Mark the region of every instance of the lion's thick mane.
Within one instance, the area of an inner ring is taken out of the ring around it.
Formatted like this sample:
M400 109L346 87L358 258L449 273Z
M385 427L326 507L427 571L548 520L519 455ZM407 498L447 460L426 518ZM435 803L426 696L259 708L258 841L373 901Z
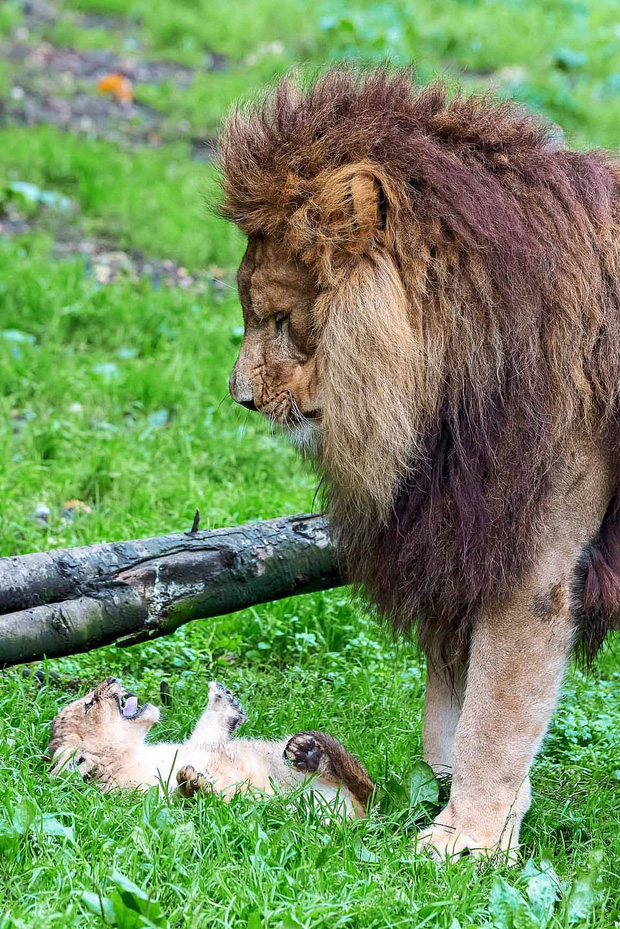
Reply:
M404 628L418 618L423 642L458 648L465 645L473 616L482 603L507 595L533 561L557 465L578 428L601 429L620 452L620 169L607 154L567 152L546 125L512 105L478 97L448 99L441 83L414 93L409 74L379 71L362 78L340 69L326 74L305 91L286 80L263 102L232 114L221 139L225 214L249 234L274 235L314 272L321 291L316 307L324 439L320 458L331 488L330 509L350 578L366 587L380 608ZM594 647L620 608L620 518L612 504L579 596L589 610L586 636Z

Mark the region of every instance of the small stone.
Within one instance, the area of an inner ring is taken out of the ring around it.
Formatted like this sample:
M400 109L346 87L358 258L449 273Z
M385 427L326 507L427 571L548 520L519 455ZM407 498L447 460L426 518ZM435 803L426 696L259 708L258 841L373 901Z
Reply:
M20 343L35 344L36 340L35 336L29 333L26 333L16 329L8 329L0 332L0 339L7 342L16 343Z
M98 283L103 284L109 284L112 278L112 269L107 265L97 263L93 268L95 277Z
M522 65L509 65L497 71L493 76L497 80L505 84L520 84L525 82L527 78L527 71Z
M170 418L170 411L167 409L159 409L149 414L147 418L147 422L149 430L162 428L168 425Z
M93 373L100 375L108 384L117 378L118 378L119 374L118 366L113 362L105 362L94 365L92 368Z
M38 503L35 508L32 514L32 518L44 524L48 524L51 517L51 509L44 503Z
M135 348L127 346L121 346L117 351L117 357L123 360L127 360L134 359L138 354L138 350Z

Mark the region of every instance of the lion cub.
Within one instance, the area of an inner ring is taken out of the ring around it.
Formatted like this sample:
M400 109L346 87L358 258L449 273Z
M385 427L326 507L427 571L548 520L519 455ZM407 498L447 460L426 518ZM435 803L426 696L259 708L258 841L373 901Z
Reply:
M127 693L116 679L109 677L88 694L64 707L53 721L49 749L55 775L66 769L78 770L83 778L97 781L103 791L118 787L146 789L157 783L164 789L175 782L182 797L190 797L201 790L218 792L228 799L238 790L256 790L268 793L302 784L314 775L307 787L327 801L343 805L348 816L364 816L367 801L373 789L373 784L363 766L334 738L321 732L305 731L279 741L231 739L232 734L247 718L240 704L226 688L214 681L210 683L208 704L189 738L183 743L146 743L145 737L160 717L159 709L149 702L139 707L136 695Z

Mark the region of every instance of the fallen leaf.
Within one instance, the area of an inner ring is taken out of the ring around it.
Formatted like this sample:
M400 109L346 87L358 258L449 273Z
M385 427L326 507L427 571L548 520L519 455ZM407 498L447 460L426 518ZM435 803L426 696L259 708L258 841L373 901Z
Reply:
M66 521L73 521L75 514L80 513L86 515L91 513L91 507L82 501L76 499L72 499L64 503L62 514L62 519Z
M126 77L118 73L111 73L99 79L97 86L99 92L113 97L122 104L129 104L133 102L132 82Z

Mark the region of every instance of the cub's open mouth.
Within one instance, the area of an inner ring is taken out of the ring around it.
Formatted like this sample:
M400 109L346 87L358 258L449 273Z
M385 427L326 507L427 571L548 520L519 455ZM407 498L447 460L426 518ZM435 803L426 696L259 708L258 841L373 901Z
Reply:
M145 704L139 707L137 696L130 693L117 697L117 702L120 714L127 719L133 719L139 717L144 711L148 704Z

